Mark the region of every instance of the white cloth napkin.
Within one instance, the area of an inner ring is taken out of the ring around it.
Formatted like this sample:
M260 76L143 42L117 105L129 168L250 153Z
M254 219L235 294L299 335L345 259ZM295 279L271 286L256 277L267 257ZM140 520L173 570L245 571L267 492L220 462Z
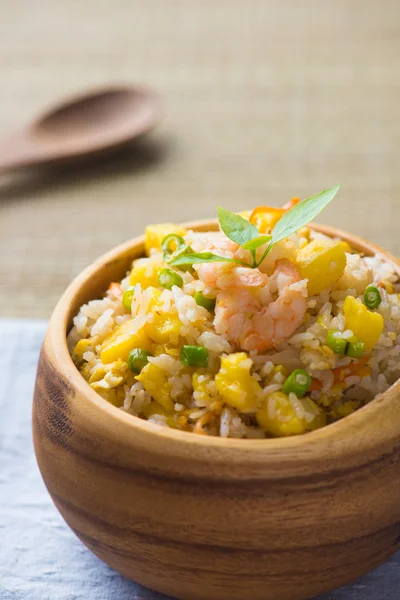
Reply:
M46 326L44 321L10 319L0 319L0 565L0 600L160 600L164 597L125 579L109 568L88 551L68 528L52 503L41 479L34 456L31 437L31 404L37 361ZM400 600L400 552L395 557L357 583L326 595L319 600ZM253 600L244 596L243 600Z

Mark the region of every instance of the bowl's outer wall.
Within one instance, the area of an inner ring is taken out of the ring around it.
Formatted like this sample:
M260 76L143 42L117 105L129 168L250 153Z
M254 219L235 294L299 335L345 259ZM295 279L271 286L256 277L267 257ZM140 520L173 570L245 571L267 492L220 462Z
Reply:
M86 284L73 287L55 310L40 357L33 408L33 427L36 456L47 488L63 517L80 539L98 556L121 573L153 589L184 599L209 600L298 600L308 598L352 580L372 569L400 547L400 386L394 386L383 397L342 422L300 438L262 442L200 439L193 434L165 431L116 410L97 397L78 374L65 353L65 329L80 304L104 290L108 281L122 276L132 257L142 251L141 239L116 258L103 262Z

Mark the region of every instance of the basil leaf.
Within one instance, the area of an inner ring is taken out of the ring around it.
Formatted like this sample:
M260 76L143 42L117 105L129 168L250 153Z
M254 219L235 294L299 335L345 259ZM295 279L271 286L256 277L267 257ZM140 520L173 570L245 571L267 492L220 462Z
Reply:
M244 244L242 246L243 249L254 250L265 244L270 241L272 236L270 235L261 235L258 237L250 240Z
M340 185L325 190L314 196L304 200L287 211L276 224L272 231L272 238L269 248L281 240L289 236L312 221L333 199L340 189Z
M242 264L241 262L231 258L219 256L210 252L195 253L193 252L179 255L174 259L167 264L172 266L176 266L186 264L202 263L211 262L231 262L235 263Z
M218 217L220 226L223 232L228 238L242 246L244 244L260 235L257 227L242 217L219 206L217 206Z
M314 196L304 200L287 211L276 224L272 231L272 237L271 241L260 260L256 264L257 267L262 263L274 244L296 232L296 231L310 222L331 202L338 192L341 186L339 185L332 188L325 190Z

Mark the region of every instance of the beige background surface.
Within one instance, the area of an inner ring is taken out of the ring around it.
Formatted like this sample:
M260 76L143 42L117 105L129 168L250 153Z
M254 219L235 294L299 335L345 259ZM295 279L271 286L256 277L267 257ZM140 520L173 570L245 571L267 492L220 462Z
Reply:
M0 178L0 316L47 317L66 285L81 268L108 248L141 232L147 222L205 217L214 214L216 202L235 210L263 203L280 205L294 195L303 197L340 182L343 186L340 196L324 214L323 221L350 229L400 254L399 220L400 150L400 6L397 0L253 0L242 1L226 0L68 0L16 0L0 3L1 132L17 126L42 107L63 94L109 82L145 82L157 88L165 97L166 119L153 135L130 153L109 160L60 171L14 174Z

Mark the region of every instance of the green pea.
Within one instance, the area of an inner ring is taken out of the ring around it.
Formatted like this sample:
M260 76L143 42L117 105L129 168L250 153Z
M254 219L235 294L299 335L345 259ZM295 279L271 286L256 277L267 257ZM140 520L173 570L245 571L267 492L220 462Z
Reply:
M332 349L334 353L339 354L346 354L347 344L348 346L348 341L340 337L340 332L333 330L329 330L328 333L326 343L328 347Z
M180 355L180 359L183 365L187 367L201 367L206 368L208 365L208 350L204 347L200 346L184 345L181 350Z
M194 298L197 304L198 305L203 307L209 311L212 311L215 307L216 302L215 298L210 298L203 295L202 292L197 292L194 294Z
M183 285L183 279L179 274L172 270L168 268L164 268L159 272L158 277L159 282L161 286L169 290L171 290L173 286L177 286L182 289Z
M312 378L310 374L306 370L302 369L296 369L288 377L283 385L282 390L284 394L294 393L298 397L303 397L307 392L311 386Z
M365 290L364 295L364 302L366 306L370 309L374 309L378 307L382 300L381 295L377 287L373 285L369 285Z
M130 287L123 293L122 302L123 306L127 311L131 311L132 300L134 295L135 287Z
M358 358L362 356L363 353L365 348L365 344L361 340L357 340L349 343L346 352L347 356L354 358Z
M146 350L137 348L132 350L129 354L128 359L128 366L131 371L136 374L139 374L144 367L145 367L148 362L148 358L152 356L151 353L147 352Z

